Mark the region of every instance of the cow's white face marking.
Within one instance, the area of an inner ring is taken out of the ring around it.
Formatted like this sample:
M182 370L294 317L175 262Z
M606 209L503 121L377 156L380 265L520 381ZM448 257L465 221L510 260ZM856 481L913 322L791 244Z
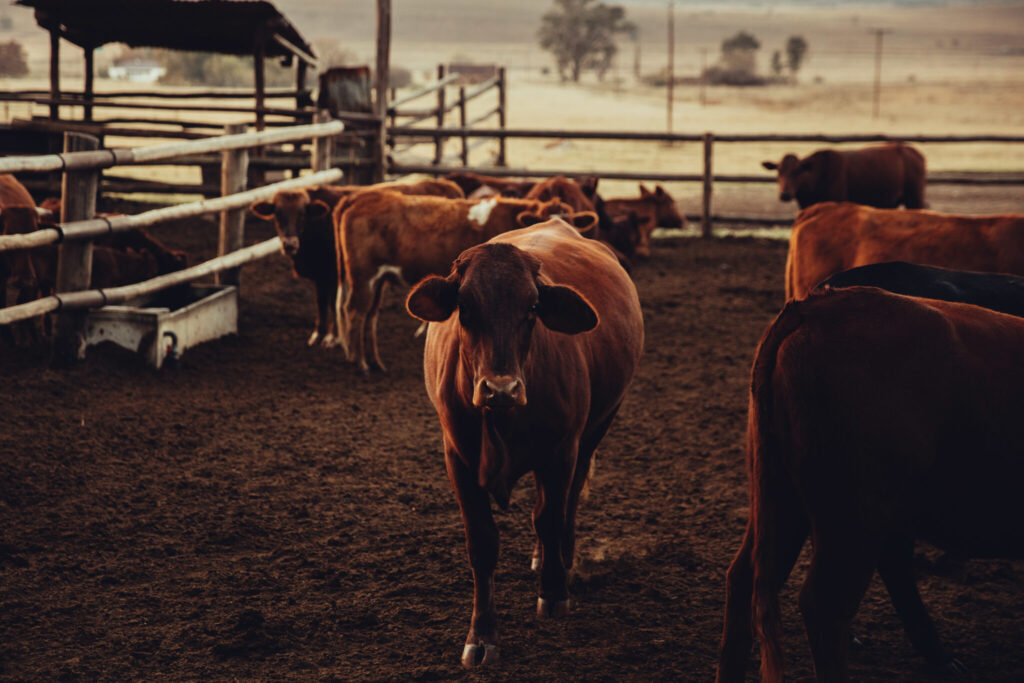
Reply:
M490 214L498 203L496 198L486 199L473 205L470 209L468 215L469 220L477 223L482 226L487 222Z

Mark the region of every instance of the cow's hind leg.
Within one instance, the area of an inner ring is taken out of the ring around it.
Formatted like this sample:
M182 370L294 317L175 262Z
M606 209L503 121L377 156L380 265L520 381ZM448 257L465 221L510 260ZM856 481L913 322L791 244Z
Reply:
M753 645L752 608L754 573L752 556L756 535L749 520L741 547L728 570L726 584L726 598L722 640L720 645L719 662L716 680L721 683L745 680L750 651ZM808 533L808 522L793 491L792 497L788 494L779 497L779 509L775 510L776 521L774 537L775 543L770 554L773 559L773 565L770 569L772 578L771 590L778 592L786 582L798 558Z
M912 644L931 666L953 674L967 671L963 664L953 657L944 646L919 594L913 568L913 538L909 536L899 536L888 539L882 549L878 569Z
M816 528L814 535L814 551L810 568L800 594L799 603L814 661L815 674L818 681L848 681L847 660L850 638L850 623L869 584L878 558L878 540L865 536L847 528L833 528L825 532Z
M386 278L379 278L373 282L373 296L364 327L364 332L366 336L364 340L364 348L369 355L369 361L370 367L386 373L387 369L380 357L377 335L378 322L384 289L387 282Z
M335 342L334 331L334 324L332 320L332 306L334 305L336 284L325 281L319 280L315 282L317 310L317 317L316 328L307 341L307 345L311 347L322 345L326 347L332 346Z
M493 577L498 555L498 531L492 515L488 493L478 485L475 472L465 466L447 442L445 448L447 471L458 501L465 529L468 553L474 580L474 602L472 619L462 656L462 664L467 667L495 664L499 657L499 639L497 625L497 613L494 601L494 582Z
M369 366L366 359L366 350L364 344L366 336L365 328L367 317L367 312L371 307L373 296L372 288L369 282L369 278L359 279L353 277L345 302L344 311L347 318L348 332L347 356L350 361L355 363L364 375L369 375Z

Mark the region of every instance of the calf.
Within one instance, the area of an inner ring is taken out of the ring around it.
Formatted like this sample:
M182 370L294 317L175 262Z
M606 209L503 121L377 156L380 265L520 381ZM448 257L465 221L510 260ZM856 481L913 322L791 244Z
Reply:
M1020 523L1019 485L1024 476L1020 447L1024 440L1024 365L1018 361L1024 345L1024 320L971 305L900 296L865 286L821 292L788 304L762 337L752 371L747 433L750 515L742 545L728 572L725 617L718 681L743 681L754 627L761 637L761 680L783 680L777 594L792 568L809 533L812 539L811 563L799 598L818 681L847 681L847 649L850 623L877 567L913 646L933 665L953 670L961 668L942 644L916 589L913 566L914 540L920 538L961 557L1024 557L1024 527Z
M925 204L925 161L923 155L913 147L897 142L850 151L820 150L801 160L793 154L786 154L780 162L764 161L761 166L769 170L778 170L779 200L788 201L795 198L801 209L825 201L847 201L882 208L895 208L901 205L911 209L923 208Z
M349 198L335 209L336 238L342 263L337 270L345 275L348 290L341 318L347 323L347 355L366 374L371 366L384 370L377 346L376 326L384 285L388 280L414 284L427 275L447 272L453 259L464 250L496 235L518 227L517 216L527 212L541 212L546 216L568 212L568 208L557 200L546 202L518 199L494 198L478 201L406 196L387 191L362 193ZM584 229L593 225L597 218L592 214L579 214L573 219Z
M791 233L786 269L786 299L802 298L817 284L834 273L863 265L895 260L967 271L996 272L1024 276L1024 215L967 216L946 215L924 210L886 210L846 203L829 203L814 206L799 212Z
M815 291L856 286L870 286L880 288L890 292L917 297L973 304L1019 317L1024 317L1024 278L994 273L984 273L953 270L896 261L866 265L840 272L819 283Z
M588 477L594 452L619 408L641 355L644 333L640 306L634 284L605 247L583 237L557 218L541 225L506 233L461 253L448 276L425 278L407 297L409 313L429 323L423 362L427 392L440 418L447 471L462 512L475 587L473 614L462 657L465 667L497 662L499 641L493 576L498 554L498 535L488 498L507 510L511 488L526 472L533 472L538 495L532 518L538 541L533 563L540 568L538 616L562 616L570 608L566 577L574 558L575 522L580 493Z
M616 198L605 200L605 209L614 220L634 212L639 222L639 234L635 253L643 258L650 258L650 243L651 235L656 227L680 228L686 223L674 200L659 184L653 192L640 183L640 198Z
M339 277L332 211L342 199L355 193L384 188L400 193L457 198L464 196L461 189L451 181L428 179L411 183L383 183L371 186L322 186L296 190L279 190L272 199L254 202L249 208L255 216L264 220L273 220L282 244L282 252L291 260L294 277L302 277L313 282L316 294L317 312L316 326L306 345L330 347L338 343L341 331L338 327L334 308L337 302Z

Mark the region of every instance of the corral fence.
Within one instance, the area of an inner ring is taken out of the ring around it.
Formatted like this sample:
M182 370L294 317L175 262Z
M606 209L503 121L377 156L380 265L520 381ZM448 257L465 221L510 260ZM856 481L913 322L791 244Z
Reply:
M62 175L62 212L60 225L26 234L0 236L0 252L59 243L56 294L22 304L0 309L0 326L57 311L54 341L54 360L59 364L68 364L84 356L86 315L84 309L119 303L217 273L219 284L237 284L239 266L275 253L281 247L278 237L243 248L245 211L253 201L270 198L276 191L336 182L344 176L342 170L333 167L332 140L344 131L344 124L333 120L313 124L246 134L242 125L229 126L224 136L148 147L100 149L97 138L77 133L66 133L64 153L0 158L0 173L60 171ZM89 289L92 267L92 240L98 237L173 220L219 212L218 256L210 261L140 283L107 289ZM172 159L183 155L221 153L221 197L161 208L134 215L95 217L99 177L102 169ZM313 140L312 174L246 191L249 152L259 146L299 140Z
M681 134L611 131L590 131L503 129L437 128L430 131L397 126L389 129L389 134L396 137L411 135L432 135L441 146L443 139L476 137L561 140L630 141L656 143L701 142L703 147L703 161L701 173L660 173L626 172L614 169L594 169L582 170L455 166L434 164L389 163L388 172L392 174L422 173L441 174L456 171L470 171L502 177L548 177L560 174L568 176L592 175L606 179L700 183L702 187L701 214L687 216L687 220L700 221L702 236L711 237L713 223L735 223L761 225L789 225L793 220L789 218L768 218L760 216L724 215L711 212L714 183L776 183L776 176L768 175L714 174L714 143L817 142L836 144L852 143L890 142L963 144L968 143L1024 143L1024 136L1000 135L902 136L896 137L876 134L850 135L750 134ZM1024 185L1024 173L945 172L928 174L928 185Z

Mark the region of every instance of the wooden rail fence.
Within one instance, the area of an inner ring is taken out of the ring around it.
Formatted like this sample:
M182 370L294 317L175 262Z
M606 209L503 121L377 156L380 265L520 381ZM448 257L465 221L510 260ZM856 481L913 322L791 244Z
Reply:
M29 234L0 236L0 252L59 243L57 294L31 302L0 309L0 324L7 324L57 310L58 314L54 345L54 361L63 365L84 357L84 309L117 303L216 273L221 275L221 282L238 282L232 272L243 264L270 255L281 246L278 237L242 249L245 210L254 200L270 198L276 191L336 182L344 176L342 170L332 167L331 139L343 131L343 123L334 121L256 133L243 133L229 126L228 136L140 148L96 149L98 139L77 133L67 133L64 154L0 158L0 172L63 171L62 222L57 229L43 229ZM155 225L169 220L219 212L221 216L217 257L197 266L132 285L104 290L88 290L92 266L92 240L101 235ZM218 198L161 208L136 215L94 218L98 181L101 169L218 151L222 156L222 196ZM245 191L249 150L265 144L313 139L312 174Z

